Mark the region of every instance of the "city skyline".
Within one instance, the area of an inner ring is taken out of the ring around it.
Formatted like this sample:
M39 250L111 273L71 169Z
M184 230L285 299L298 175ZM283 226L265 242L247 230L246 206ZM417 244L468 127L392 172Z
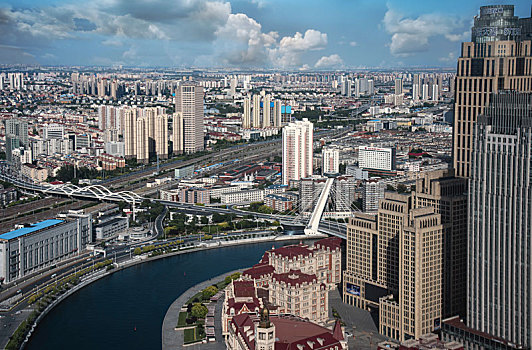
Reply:
M424 4L420 1L355 1L351 3L337 3L333 6L317 2L295 2L286 3L270 0L230 1L201 0L192 3L178 0L169 5L165 2L92 1L89 5L75 0L49 0L41 2L8 0L0 3L0 27L5 34L0 41L0 61L6 64L14 63L52 65L173 67L231 68L238 67L296 70L347 69L406 67L453 67L459 54L459 42L469 40L472 23L471 13L478 13L479 6L493 4L494 1L453 2ZM497 1L502 4L515 4L516 15L521 17L530 16L530 6L524 1ZM319 22L314 20L315 13L324 13Z

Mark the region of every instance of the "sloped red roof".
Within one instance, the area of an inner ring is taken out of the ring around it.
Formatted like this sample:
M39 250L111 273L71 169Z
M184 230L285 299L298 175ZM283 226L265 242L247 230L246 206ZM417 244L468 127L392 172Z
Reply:
M234 293L235 297L254 297L256 296L254 282L252 281L233 281L234 289Z
M277 281L286 283L286 284L294 286L296 285L300 285L304 283L309 283L316 282L317 278L315 274L308 274L304 273L300 270L291 270L287 273L275 274L273 275L273 279Z
M269 265L266 265L258 264L248 269L244 271L243 270L243 275L248 276L253 279L257 279L265 275L269 275L273 274L274 270L273 266Z
M332 251L336 249L341 247L342 242L341 238L335 237L330 237L319 240L314 245L318 248L323 247L328 248Z
M286 246L269 251L273 254L281 255L287 257L291 259L298 256L308 256L312 254L312 251L305 246L299 245L288 245L290 246Z

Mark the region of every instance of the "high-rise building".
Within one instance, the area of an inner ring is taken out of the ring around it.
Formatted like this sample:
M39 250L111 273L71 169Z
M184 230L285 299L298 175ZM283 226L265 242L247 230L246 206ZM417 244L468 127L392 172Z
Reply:
M327 178L316 175L310 177L304 178L300 180L299 189L299 204L300 212L312 212L325 185L326 179Z
M378 208L379 200L384 199L385 185L377 178L371 178L363 184L362 203L362 211L367 212L376 211Z
M265 95L263 101L263 107L262 124L262 128L266 128L271 126L271 95Z
M174 150L182 149L186 153L194 153L204 150L204 133L203 118L204 114L203 99L203 87L193 82L182 82L177 89L176 94L176 113L180 113L182 120L182 128L181 132L182 138L178 137L173 142L179 141L183 145L173 145ZM174 120L174 128L176 126Z
M149 117L145 116L141 116L136 118L135 125L135 141L136 139L135 155L137 162L142 163L148 163L150 154L149 149Z
M400 194L387 192L384 199L380 201L377 215L358 213L350 220L347 233L347 267L344 275L343 302L362 308L378 309L379 327L380 333L401 341L411 338L417 338L438 328L441 321L442 299L442 240L443 228L441 224L441 215L436 213L432 207L414 208L411 194Z
M273 117L273 126L276 128L280 128L282 125L281 113L282 109L281 101L277 99L274 100Z
M394 89L395 95L399 95L403 93L403 82L401 78L396 78L395 81L395 91Z
M131 108L124 111L124 132L125 154L125 158L129 159L136 158L136 146L137 148L136 134L137 108Z
M155 151L156 155L161 159L168 159L168 116L165 114L159 114L154 117L154 129Z
M246 129L250 129L251 127L251 101L250 97L246 97L244 98L243 107L243 113L242 128Z
M28 125L27 121L20 119L16 119L12 118L14 119L9 119L5 120L5 135L15 135L19 140L22 146L28 146Z
M478 116L472 139L472 149L469 197L468 279L467 320L468 326L474 329L505 340L526 349L532 347L532 272L531 268L532 256L532 241L531 237L532 217L530 206L532 199L532 180L530 172L532 168L532 93L500 92L489 97L490 104L484 108L484 113Z
M458 177L469 177L470 171L471 154L473 143L473 132L477 116L482 113L485 106L489 103L490 93L502 90L513 90L527 92L532 91L530 62L532 55L531 45L532 19L514 17L514 5L493 5L480 7L480 15L475 16L472 29L471 42L462 43L461 55L458 59L456 81L454 122L453 133L453 166Z
M443 227L443 270L442 274L443 284L443 298L442 317L448 317L458 315L465 318L466 312L467 267L467 183L465 179L453 176L452 171L445 170L426 172L417 180L413 198L415 208L428 207L433 207L436 213L441 214L441 220Z
M282 144L283 162L282 176L284 185L288 185L290 180L298 180L312 175L313 165L313 124L305 118L303 120L294 122L289 124L283 128Z
M260 128L261 126L261 116L260 99L260 95L256 94L257 95L253 95L252 102L253 102L252 121L252 127L256 128Z
M330 148L324 147L322 150L322 174L333 173L339 173L339 149L335 148Z

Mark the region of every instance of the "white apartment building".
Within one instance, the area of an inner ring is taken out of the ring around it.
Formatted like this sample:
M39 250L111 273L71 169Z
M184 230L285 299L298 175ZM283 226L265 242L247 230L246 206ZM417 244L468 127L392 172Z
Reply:
M290 180L298 180L312 175L313 145L313 123L309 122L305 117L302 121L296 121L287 125L283 129L282 147L283 157L283 163L282 176L284 185L288 185Z

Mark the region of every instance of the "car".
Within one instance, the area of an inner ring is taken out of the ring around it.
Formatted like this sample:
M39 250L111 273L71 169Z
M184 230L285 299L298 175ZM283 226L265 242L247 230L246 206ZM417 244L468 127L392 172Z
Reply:
M16 315L22 314L21 313L20 309L19 311L15 312L15 316Z
M18 294L22 293L22 290L20 289L18 290L17 290L16 294Z
M89 262L91 261L91 258L87 258L86 261Z
M50 278L52 279L56 277L58 275L55 273L53 274L52 274Z

